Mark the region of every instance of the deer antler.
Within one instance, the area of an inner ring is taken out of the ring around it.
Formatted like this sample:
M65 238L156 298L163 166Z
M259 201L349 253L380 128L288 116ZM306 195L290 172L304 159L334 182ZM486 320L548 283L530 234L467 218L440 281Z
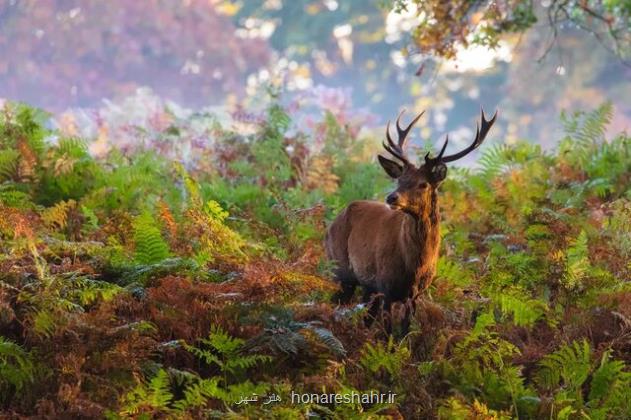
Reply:
M444 144L439 154L434 158L429 158L429 151L425 157L426 164L436 164L440 162L446 163L455 161L463 157L480 146L485 139L490 129L496 120L497 114L497 110L490 120L486 119L483 109L481 107L481 124L478 124L476 128L476 136L472 144L460 152L447 156L443 156L448 143L448 136L447 136Z
M383 147L391 154L403 162L407 166L412 165L405 155L405 149L409 132L424 113L424 111L415 117L405 129L401 128L400 123L400 118L406 110L402 110L396 120L396 126L398 137L397 143L394 142L390 134L390 120L387 124L386 133L387 144L383 141Z

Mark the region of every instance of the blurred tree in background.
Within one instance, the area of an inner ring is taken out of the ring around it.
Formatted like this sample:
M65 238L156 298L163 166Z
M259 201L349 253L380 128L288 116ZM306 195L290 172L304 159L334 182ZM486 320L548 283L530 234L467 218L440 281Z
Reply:
M3 1L0 5L0 77L3 86L0 95L23 100L48 108L58 109L70 106L91 106L104 98L132 93L138 86L148 85L160 94L176 100L198 105L206 104L231 94L243 92L244 76L266 63L270 52L264 39L239 39L232 23L222 15L222 9L209 6L208 1L198 0L184 1L154 0L139 2L116 0L105 2L90 2L59 0L45 1L20 0L16 1Z
M493 48L498 46L501 38L504 34L522 33L538 24L542 26L547 25L552 32L549 48L553 45L564 26L571 26L587 31L600 41L602 45L622 57L627 57L630 51L631 41L631 0L585 0L577 1L555 0L543 0L539 2L528 0L485 1L473 0L431 1L421 0L394 0L394 7L398 12L411 11L418 19L418 24L413 30L413 39L420 52L451 58L455 57L459 47L466 48L471 45L480 45Z
M0 61L0 97L24 101L58 112L70 106L96 107L103 98L126 97L145 85L159 96L193 108L213 104L235 111L269 96L265 92L271 83L282 90L292 113L304 113L305 103L316 98L342 120L364 121L366 129L382 124L402 107L429 110L420 123L422 139L435 141L446 131L452 132L453 147L459 147L473 135L473 122L480 106L502 109L497 139L531 138L551 146L552 131L560 132L557 116L564 109L580 109L610 98L618 111L611 126L612 132L628 127L631 107L625 99L631 89L631 68L624 60L628 57L630 4L628 0L588 1L467 1L253 0L201 0L89 3L73 0L42 2L11 0L0 5L0 54L11 59ZM353 113L372 114L378 118L354 118Z

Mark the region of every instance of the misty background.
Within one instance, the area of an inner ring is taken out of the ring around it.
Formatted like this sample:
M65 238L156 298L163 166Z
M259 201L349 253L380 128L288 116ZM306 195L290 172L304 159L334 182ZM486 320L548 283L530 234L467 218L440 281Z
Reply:
M419 54L404 54L416 22L413 13L394 13L386 2L353 0L265 0L237 1L204 0L98 1L60 0L4 0L0 5L0 98L32 104L59 116L82 109L89 110L141 96L147 104L159 99L190 110L204 108L234 113L244 109L255 109L272 84L280 90L282 101L298 114L307 106L300 104L308 98L334 113L360 118L362 128L379 130L404 107L411 113L426 109L426 116L420 122L420 138L437 142L447 131L456 145L472 139L480 105L490 112L500 109L499 127L490 141L505 142L527 139L549 149L563 136L559 115L562 111L589 110L608 100L614 104L615 116L609 131L613 133L631 128L631 67L606 49L594 36L571 27L562 28L553 44L550 28L541 23L521 35L507 38L493 51L481 47L459 52L455 60L438 60Z

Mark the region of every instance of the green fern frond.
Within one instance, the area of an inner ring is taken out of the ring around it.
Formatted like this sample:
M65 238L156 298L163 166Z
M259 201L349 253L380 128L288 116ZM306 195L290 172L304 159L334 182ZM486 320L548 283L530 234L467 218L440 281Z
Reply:
M31 355L19 345L1 336L0 337L0 392L0 401L2 401L4 396L9 394L9 387L13 387L16 391L20 391L25 385L33 381L35 372L34 364L31 359Z
M545 315L548 308L545 302L536 299L532 299L522 296L514 296L504 292L499 295L498 301L501 311L505 314L510 314L515 325L520 326L531 327L540 319Z
M626 371L626 366L624 362L611 359L611 351L604 352L597 367L592 363L592 353L588 342L584 339L582 342L576 341L562 347L555 352L544 357L540 363L541 369L534 375L535 382L546 391L553 391L555 401L566 406L560 411L565 411L569 414L582 411L590 418L598 419L615 418L626 418L631 409L631 402L628 397L628 391L631 385L631 372ZM589 394L585 393L587 382L589 378Z
M244 340L232 337L220 327L213 326L207 338L200 340L203 347L198 347L184 344L184 348L209 365L218 367L222 375L208 379L192 379L192 383L184 389L184 397L175 403L174 407L180 411L205 405L209 399L218 399L230 405L237 403L244 395L263 394L269 389L270 385L266 383L253 383L248 380L242 381L237 381L233 379L262 363L269 362L272 358L265 355L245 353Z
M170 254L168 245L162 237L161 232L157 225L156 221L150 213L146 212L134 219L135 260L142 264L149 264L158 263L168 258Z
M74 157L85 157L89 156L89 151L87 142L85 140L78 137L61 137L58 142L53 148L58 154L62 155L66 155Z
M68 214L72 209L76 208L76 201L72 200L66 201L61 201L53 206L42 211L41 214L42 219L47 226L52 229L62 229L66 228L68 220Z
M346 355L346 351L341 341L336 337L333 334L329 329L315 327L310 329L321 342L335 355L339 357L342 357Z
M41 336L48 337L52 336L58 326L58 319L50 310L46 309L36 310L32 315L33 331L37 334Z
M268 110L268 123L271 128L275 131L281 133L287 130L291 121L289 114L279 105L271 105Z
M99 221L97 216L92 209L91 209L83 205L80 207L83 217L85 218L85 222L83 226L82 231L86 232L90 232L96 230L99 225Z
M221 354L232 354L238 351L244 345L244 340L242 339L231 336L220 327L216 326L212 326L208 338L203 339L200 341Z
M173 273L188 274L193 275L199 273L200 266L194 260L177 257L165 259L155 263L126 265L123 263L115 268L120 274L120 279L119 284L126 285L136 283L143 283L146 279L154 277L163 277ZM121 258L119 255L117 258Z
M337 357L342 357L346 354L346 350L340 340L329 330L320 326L319 322L298 322L294 321L291 311L285 311L269 317L266 322L268 327L259 335L249 340L246 344L246 348L267 348L275 352L296 357L302 353L306 353L313 349L313 339L321 344L332 354Z
M600 400L610 394L615 387L621 385L621 382L629 381L631 377L628 372L624 372L625 364L623 361L617 360L611 360L611 351L606 351L603 355L599 366L594 372L591 380L589 398L590 402Z
M264 395L271 388L270 384L263 382L255 384L248 380L232 385L230 385L225 388L225 393L220 397L223 401L232 405L238 403L243 396L260 395Z
M166 407L173 398L170 388L169 378L167 373L165 370L161 369L155 377L151 379L148 388L149 393L148 396L148 401L153 408Z
M566 137L560 144L559 149L559 154L565 156L573 165L582 170L588 163L596 149L597 145L603 142L607 127L613 115L613 106L611 102L606 102L591 112L576 112L571 115L562 112L561 119L565 127Z
M22 141L26 142L28 148L34 152L38 156L42 154L45 149L45 145L44 138L50 133L45 127L49 117L47 113L39 109L31 107L22 103L9 103L5 105L5 109L0 118L0 148L4 149L9 148L15 148L18 142Z
M254 354L252 355L246 355L242 354L237 357L233 357L226 359L223 364L223 368L226 372L235 373L241 371L245 371L257 365L257 364L272 361L270 356Z
M622 256L629 260L631 256L631 200L621 199L611 203L612 213L605 222L605 230L611 237L613 246L620 252Z
M14 189L12 183L8 183L4 185L0 185L0 204L3 204L7 206L22 209L27 209L35 207L32 201L31 202L31 197L28 193Z
M379 341L374 345L369 342L364 345L360 360L360 364L371 373L376 373L383 369L392 376L401 374L403 370L403 366L407 363L411 355L410 351L406 345L402 343L397 345L391 335L386 345Z
M207 350L198 348L194 346L186 345L184 346L189 352L205 362L206 364L211 365L215 365L222 366L223 364L222 360L218 356Z
M540 363L541 368L537 373L535 377L535 381L544 388L553 390L562 385L573 391L579 390L588 377L591 369L591 349L589 343L585 340L581 342L575 340L572 344L565 345L555 352L544 357Z
M269 343L272 348L279 351L284 354L296 356L300 353L309 349L309 344L304 335L303 335L295 331L288 330L284 331L275 331L270 333Z
M245 341L243 339L232 337L219 327L213 326L208 337L200 340L204 347L198 347L189 345L185 345L186 349L209 365L217 365L223 373L236 374L240 372L246 371L258 364L270 361L271 357L265 355L255 354L245 354L243 350Z
M470 285L472 281L472 276L471 272L465 269L455 261L444 256L440 256L437 263L436 270L436 277L444 279L450 283L460 287L464 287Z
M208 400L213 398L225 400L226 398L226 394L224 390L219 387L219 378L214 377L209 379L200 379L194 383L186 387L183 393L183 398L175 402L174 406L176 410L182 412L188 409L204 406L208 401Z
M587 233L582 229L577 238L571 241L570 245L566 251L565 271L562 280L565 287L569 289L576 289L581 287L583 279L588 275L590 267Z
M164 369L160 369L154 377L147 383L141 383L123 397L123 406L120 411L120 415L136 415L144 412L157 413L169 411L169 404L173 399L173 395L170 390L170 383L168 374Z
M70 290L70 297L75 301L84 306L93 304L100 301L105 302L110 301L123 290L120 286L104 281L100 281L88 278L81 278L74 281Z
M483 152L478 161L481 168L482 172L487 179L493 178L499 174L505 164L509 161L507 157L508 146L504 144L497 144L486 147Z
M18 169L20 154L17 150L13 149L6 149L4 150L0 150L0 182L12 179L16 176Z

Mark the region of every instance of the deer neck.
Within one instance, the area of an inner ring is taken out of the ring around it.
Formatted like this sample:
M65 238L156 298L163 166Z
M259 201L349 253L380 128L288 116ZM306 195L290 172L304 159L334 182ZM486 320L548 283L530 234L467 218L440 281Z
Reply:
M403 228L408 231L403 235L404 241L403 247L410 251L406 264L409 272L414 273L414 280L413 293L427 288L431 282L434 276L440 243L440 231L439 233L440 218L437 194L433 189L431 196L429 205L418 215L409 218L409 223Z

